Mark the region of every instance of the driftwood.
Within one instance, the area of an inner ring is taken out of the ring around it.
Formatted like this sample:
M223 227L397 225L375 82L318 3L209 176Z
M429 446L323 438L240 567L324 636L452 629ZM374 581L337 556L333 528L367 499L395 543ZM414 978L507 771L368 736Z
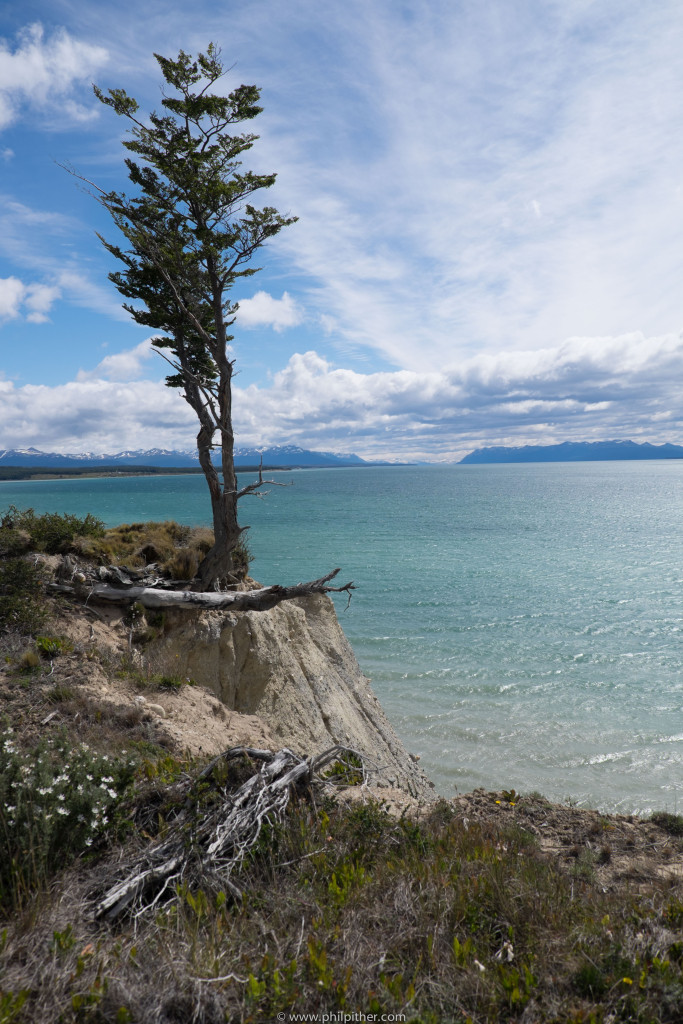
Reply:
M315 778L322 782L320 772L331 763L356 752L340 746L336 746L312 758L301 758L286 748L274 753L264 750L240 747L231 748L214 760L201 772L196 781L189 780L176 787L187 799L164 840L145 852L130 865L123 879L116 882L96 903L95 918L113 921L129 910L138 916L175 893L178 886L196 877L216 876L221 886L237 899L243 895L231 877L239 867L248 851L256 842L264 822L274 823L283 819L293 790L309 787ZM197 805L196 796L202 786L220 789L215 781L216 769L219 765L244 756L261 763L261 767L233 793L220 792L219 804L204 811Z
M156 587L136 586L117 587L93 582L88 587L84 581L75 584L65 583L48 584L48 590L85 597L88 601L100 601L127 604L138 602L149 609L161 609L171 607L189 608L194 607L240 611L262 611L267 610L286 600L317 593L346 592L350 597L355 585L351 582L339 587L327 586L341 570L336 569L320 579L287 587L276 585L248 591L198 592L187 590L163 590Z

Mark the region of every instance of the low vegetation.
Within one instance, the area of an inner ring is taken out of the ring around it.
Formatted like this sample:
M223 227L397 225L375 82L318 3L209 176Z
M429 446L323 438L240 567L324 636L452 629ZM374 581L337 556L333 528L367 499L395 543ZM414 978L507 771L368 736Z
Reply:
M28 901L25 881L18 886L24 909L17 915L15 901L2 940L4 1020L29 1021L271 1021L280 1013L375 1013L426 1024L456 1019L471 1022L540 1021L583 1024L613 1021L676 1022L683 1016L683 908L680 889L662 883L605 892L588 878L561 871L551 857L542 854L522 827L464 822L446 802L419 821L392 818L380 803L345 805L303 797L294 805L284 825L265 828L238 877L246 896L237 902L213 879L191 887L181 883L154 908L114 929L93 924L92 910L105 878L115 877L126 827L135 838L126 840L129 851L159 840L176 810L173 782L186 767L166 756L139 768L135 784L124 797L128 761L118 783L104 781L119 824L105 830L84 810L80 845L96 839L86 856L46 892ZM53 778L52 808L71 804L58 802L64 773ZM246 764L225 785L238 785L254 767ZM49 788L30 780L32 793ZM108 765L109 779L121 768Z
M82 518L68 514L47 513L38 516L32 508L21 510L11 505L0 517L0 556L17 555L27 551L42 552L50 554L64 553L70 550L76 538L101 538L105 533L104 525L100 520L89 514Z
M203 557L213 546L213 532L207 528L185 526L172 521L135 523L106 529L100 520L89 514L82 518L73 515L50 513L39 515L31 508L21 510L11 505L0 517L0 630L10 630L21 636L35 636L46 624L45 586L47 575L44 564L28 555L32 553L50 555L71 553L92 563L137 568L154 565L160 574L182 582L192 581ZM242 540L233 554L236 575L242 578L247 576L252 556L246 540Z

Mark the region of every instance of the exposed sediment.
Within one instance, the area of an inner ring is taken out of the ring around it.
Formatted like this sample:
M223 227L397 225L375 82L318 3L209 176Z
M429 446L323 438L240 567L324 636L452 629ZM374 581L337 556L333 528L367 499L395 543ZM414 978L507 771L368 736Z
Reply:
M281 604L266 612L167 611L164 635L150 645L145 656L174 666L174 671L213 691L226 707L240 714L259 716L279 743L301 753L317 753L338 742L353 748L382 770L372 776L377 786L394 787L421 799L431 799L433 787L396 735L360 667L338 621L332 601L324 595L313 595Z

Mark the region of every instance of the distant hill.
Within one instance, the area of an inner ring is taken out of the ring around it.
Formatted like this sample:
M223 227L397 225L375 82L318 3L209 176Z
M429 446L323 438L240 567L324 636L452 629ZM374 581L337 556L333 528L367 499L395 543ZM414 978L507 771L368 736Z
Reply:
M671 444L653 445L649 443L637 443L630 440L611 440L594 442L568 442L552 445L530 445L518 447L488 447L475 450L460 460L460 464L561 462L646 460L657 459L683 459L683 446Z
M102 454L86 453L61 455L57 453L46 452L31 447L24 449L0 450L0 466L55 468L78 468L83 469L103 467L126 467L145 466L174 468L199 467L197 452L159 449L125 451L114 454ZM237 467L257 466L262 456L264 467L336 467L369 465L357 455L310 451L293 445L257 448L235 448L235 463Z

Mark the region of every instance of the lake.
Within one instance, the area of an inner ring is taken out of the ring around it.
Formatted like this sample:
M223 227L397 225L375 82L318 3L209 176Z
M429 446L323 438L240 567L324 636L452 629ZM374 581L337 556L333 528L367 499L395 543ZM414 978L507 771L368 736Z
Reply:
M264 501L245 497L240 520L253 526L248 536L254 555L252 574L262 582L287 584L317 577L340 565L342 583L352 578L358 587L347 610L345 597L337 603L340 620L373 687L408 749L421 755L421 763L444 796L479 786L541 792L548 797L623 812L682 811L683 781L683 461L654 462L391 467L296 471L275 476L293 485L274 489ZM0 509L12 504L43 511L91 512L108 523L173 518L188 524L210 523L208 491L201 475L0 482Z

